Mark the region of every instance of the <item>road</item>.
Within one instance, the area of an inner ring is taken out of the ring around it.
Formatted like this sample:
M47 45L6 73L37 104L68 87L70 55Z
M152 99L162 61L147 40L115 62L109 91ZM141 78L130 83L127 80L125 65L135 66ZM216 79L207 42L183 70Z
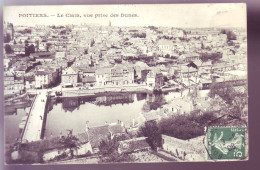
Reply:
M41 91L41 93L40 93L36 96L35 101L31 109L27 124L26 125L24 133L22 138L22 142L30 142L40 140L42 128L43 121L44 117L45 107L47 100L47 92Z

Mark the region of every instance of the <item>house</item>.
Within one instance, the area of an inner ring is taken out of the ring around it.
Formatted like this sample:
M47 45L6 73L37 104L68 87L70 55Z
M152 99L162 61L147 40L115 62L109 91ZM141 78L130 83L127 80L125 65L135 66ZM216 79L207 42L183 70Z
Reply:
M35 88L45 88L49 86L52 80L52 76L51 73L43 70L39 70L41 71L37 71L35 75Z
M76 86L76 85L78 82L78 72L77 72L72 68L70 67L68 68L62 72L61 78L61 82L63 87L70 86Z
M87 86L88 87L92 87L96 85L96 77L94 76L85 76L87 77L83 77L82 80L83 85Z
M85 155L90 154L92 153L92 149L89 140L88 136L85 132L80 134L76 135L76 137L78 140L74 143L78 146L70 149L64 142L65 139L70 137L69 133L68 136L55 137L49 139L45 139L33 142L27 143L23 143L23 144L20 149L20 154L25 154L25 152L28 156L27 157L23 157L23 159L30 159L29 156L33 154L35 158L34 161L37 162L41 159L41 155L44 162L48 162L56 159L63 156L64 158L68 157L72 154L75 156L81 156Z
M24 76L24 74L25 74L27 69L27 65L24 64L24 63L16 62L16 64L19 64L20 63L20 65L17 65L14 69L14 71L15 75L20 76Z
M95 68L91 68L77 67L78 72L79 76L79 80L78 81L83 83L83 85L92 86L93 86L97 83L94 82L96 82L96 78L95 73L96 69Z
M36 62L47 63L45 62L50 62L54 61L54 57L52 56L46 56L42 57L36 58Z
M197 61L200 60L200 55L196 53L187 53L182 55L179 57L179 58L183 60L185 62Z
M66 58L66 52L56 52L55 55L55 59L59 59Z
M119 145L118 150L119 153L129 153L136 152L142 150L149 150L150 148L149 144L146 141L146 137L140 137L136 138L122 141L119 141Z
M203 140L204 136L200 136L192 139L187 140L183 140L175 138L170 136L164 135L162 135L162 144L163 150L164 150L172 155L174 155L172 156L181 160L192 161L205 161L206 159L206 151L204 147Z
M184 98L175 98L171 103L172 112L182 114L190 114L190 112L194 110L193 103L191 100Z
M16 44L12 46L14 47L13 48L14 54L19 55L17 54L21 54L24 55L25 53L25 46L20 44Z
M189 67L185 65L184 65L180 66L180 67L178 71L178 74L180 78L184 79L188 79L192 77L196 77L198 73L197 74L198 70L197 69L193 67Z
M25 78L25 88L28 89L34 89L35 87L35 76L28 76L26 77Z
M14 90L15 86L14 88L15 81L15 77L13 73L9 72L5 72L4 75L4 90Z
M164 39L160 39L162 40L159 40L158 45L159 51L160 51L164 54L171 54L174 49L174 45L172 41Z
M16 77L15 81L14 82L14 89L20 91L20 92L24 90L25 89L24 78L25 77Z
M11 65L11 59L9 58L4 58L3 63L4 67L4 71L8 70L8 69Z
M122 65L118 65L114 67L111 70L111 84L116 85L120 85L133 84L134 82L134 69L130 67L123 67Z
M150 70L147 75L146 81L146 85L150 87L155 87L155 81L156 73L155 72Z
M55 54L51 52L38 52L36 53L32 53L30 54L30 58L32 58L36 59L37 62L52 62L55 58Z
M100 68L95 71L96 79L97 86L103 86L111 84L111 68L107 67L105 68Z
M155 71L151 70L150 70L147 75L146 80L146 85L150 87L157 88L161 88L159 87L163 86L164 81L163 78L163 74L161 73L156 73Z

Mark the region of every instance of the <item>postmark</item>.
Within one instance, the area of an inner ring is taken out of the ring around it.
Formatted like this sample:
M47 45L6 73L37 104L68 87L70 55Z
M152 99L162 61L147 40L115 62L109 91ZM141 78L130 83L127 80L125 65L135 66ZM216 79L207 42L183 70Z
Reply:
M210 160L239 160L244 159L247 157L246 148L246 127L208 127L207 134L206 132L207 142L207 146L208 154L207 159Z

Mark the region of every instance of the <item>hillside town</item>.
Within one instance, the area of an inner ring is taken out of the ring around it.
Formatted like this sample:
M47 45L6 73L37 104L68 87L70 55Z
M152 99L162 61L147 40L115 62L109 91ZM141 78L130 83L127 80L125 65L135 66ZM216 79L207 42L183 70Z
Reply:
M159 27L152 26L144 27L116 27L109 21L106 27L97 24L63 25L51 25L21 26L4 21L4 83L5 115L15 114L20 105L27 104L26 116L20 119L18 123L21 133L19 137L6 145L9 163L31 163L57 164L72 163L145 162L190 161L206 161L206 151L203 144L204 128L209 125L247 125L248 110L247 101L247 35L245 29L237 28L189 28ZM116 105L121 108L112 112L124 111L126 105L142 100L142 110L138 111L138 116L129 119L130 124L119 119L115 122L107 121L97 126L90 117L79 118L84 120L84 126L78 131L71 129L67 125L62 129L67 132L58 135L53 132L49 137L43 134L49 131L47 127L51 111L60 104L61 99L62 109L69 113L75 113L83 107L87 102L99 107L104 107L108 108ZM177 122L185 122L178 127L186 126L178 132L173 132L168 125L170 119L177 126ZM31 134L35 134L33 130L38 130L34 124L39 124L39 135L33 138ZM186 133L186 129L193 130L191 134Z

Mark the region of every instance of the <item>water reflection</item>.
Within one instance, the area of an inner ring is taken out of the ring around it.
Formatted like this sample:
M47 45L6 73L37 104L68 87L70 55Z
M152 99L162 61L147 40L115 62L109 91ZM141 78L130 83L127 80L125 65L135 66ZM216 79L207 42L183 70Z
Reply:
M156 110L162 106L163 105L167 103L165 99L165 95L162 93L157 93L155 94L148 94L146 100L146 102L143 107L143 111L147 112L152 110Z
M85 123L87 121L89 122L88 126L91 127L104 125L106 123L113 123L119 120L123 122L126 126L130 126L135 118L135 120L144 115L140 114L144 111L155 110L165 104L164 94L130 93L115 93L113 94L101 94L97 96L93 97L75 97L69 98L55 99L51 100L50 105L50 109L47 116L47 120L45 133L45 137L56 136L66 133L67 129L73 130L73 133L79 133L84 131L86 126Z
M79 133L85 130L85 122L89 120L89 126L91 127L104 125L106 121L108 123L113 123L119 120L123 122L126 126L130 126L135 118L135 120L142 116L142 112L147 112L151 110L155 110L165 104L165 98L168 94L137 93L136 93L115 93L111 94L100 94L96 96L92 97L84 97L62 98L51 98L48 103L48 109L47 120L45 128L45 137L56 136L60 135L61 133L65 134L67 129L73 129L73 133ZM10 109L8 105L5 106L5 133L6 143L14 142L20 136L19 129L19 125L22 121L22 120L29 112L30 107L26 107L31 104L29 101L26 105L21 108Z

